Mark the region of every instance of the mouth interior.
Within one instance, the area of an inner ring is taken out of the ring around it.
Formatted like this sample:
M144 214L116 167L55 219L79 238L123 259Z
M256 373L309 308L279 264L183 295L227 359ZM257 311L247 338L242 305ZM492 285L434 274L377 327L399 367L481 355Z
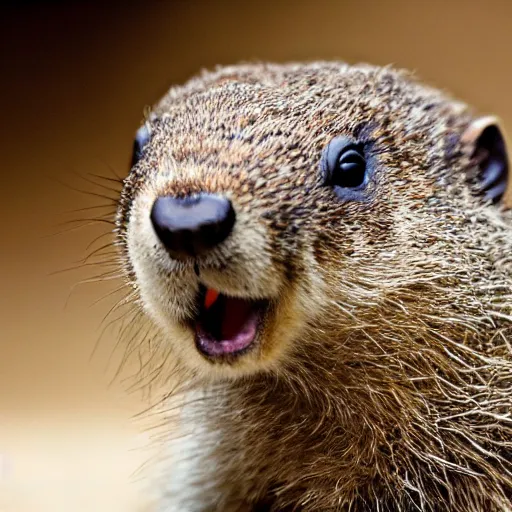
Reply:
M242 351L250 346L256 337L264 305L262 301L253 301L224 295L212 289L203 288L199 295L200 302L199 313L195 323L196 341L199 350L210 356L217 356L227 354L234 354Z

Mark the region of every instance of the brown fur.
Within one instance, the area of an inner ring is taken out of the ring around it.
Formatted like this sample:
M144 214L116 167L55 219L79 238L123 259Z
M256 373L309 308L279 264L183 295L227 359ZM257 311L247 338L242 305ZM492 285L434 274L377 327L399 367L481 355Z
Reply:
M171 356L158 370L168 378L173 367L185 392L176 399L186 403L182 426L198 448L174 456L163 476L160 510L449 511L493 512L512 509L512 214L482 201L471 183L471 164L460 138L475 116L468 107L393 70L336 63L307 64L238 66L204 74L182 87L173 88L155 108L148 123L153 135L142 159L126 178L118 212L118 234L122 264L141 304L156 323L162 352ZM234 233L221 247L199 261L203 283L232 295L272 299L272 309L255 350L231 364L210 363L196 352L191 335L178 321L191 311L198 284L192 263L171 262L148 227L149 208L158 194L187 195L201 190L229 195L238 214ZM343 202L321 183L319 164L322 150L333 136L346 133L370 144L376 170L367 202ZM196 468L185 479L177 458ZM168 435L179 448L178 433Z

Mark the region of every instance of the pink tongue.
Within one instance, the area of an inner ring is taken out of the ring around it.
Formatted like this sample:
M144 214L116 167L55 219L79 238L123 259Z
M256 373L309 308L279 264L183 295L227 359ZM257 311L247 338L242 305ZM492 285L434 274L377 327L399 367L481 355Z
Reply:
M225 309L221 324L222 340L232 340L239 334L247 323L252 311L252 306L249 301L233 298L226 298Z

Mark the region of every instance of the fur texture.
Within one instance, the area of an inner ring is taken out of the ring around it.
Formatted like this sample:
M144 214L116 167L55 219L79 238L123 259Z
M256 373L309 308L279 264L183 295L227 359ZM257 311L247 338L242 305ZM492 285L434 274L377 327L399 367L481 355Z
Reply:
M164 402L162 414L167 417L169 453L163 452L159 511L242 511L247 510L492 512L512 509L512 215L497 205L486 204L476 190L469 153L462 147L461 136L476 116L467 106L416 82L405 73L363 65L353 67L340 63L232 66L203 75L169 91L146 121L152 138L124 183L117 219L121 262L138 301L157 326L161 353L157 371L181 388ZM149 218L150 207L159 194L187 195L199 192L223 193L230 198L238 215L234 231L223 244L195 262L172 261L155 236ZM195 311L199 282L229 295L272 301L256 348L231 363L210 363L195 349L192 332L180 322ZM322 183L319 164L323 148L336 135L349 135L367 146L374 172L363 201L344 201Z

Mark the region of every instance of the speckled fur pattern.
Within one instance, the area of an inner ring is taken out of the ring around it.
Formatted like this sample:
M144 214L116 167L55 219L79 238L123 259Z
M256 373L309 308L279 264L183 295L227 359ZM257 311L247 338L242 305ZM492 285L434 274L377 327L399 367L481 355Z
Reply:
M500 205L486 204L476 191L469 154L461 143L462 134L477 115L467 106L393 69L320 62L307 64L233 66L206 73L168 92L146 120L152 139L125 181L116 221L121 263L138 302L158 328L161 349L172 363L158 367L165 378L177 380L181 389L162 404L162 415L179 401L179 427L168 413L168 450L161 458L159 511L418 511L483 512L512 511L512 214ZM198 260L199 278L194 271L194 262L173 262L157 240L148 218L151 205L159 194L187 195L200 192L222 193L230 198L238 215L234 231L223 244ZM193 334L179 322L194 311L199 282L229 295L271 300L271 308L254 349L229 365L209 362L194 347ZM346 135L364 143L374 172L362 201L343 200L323 184L319 164L323 148L336 135Z

